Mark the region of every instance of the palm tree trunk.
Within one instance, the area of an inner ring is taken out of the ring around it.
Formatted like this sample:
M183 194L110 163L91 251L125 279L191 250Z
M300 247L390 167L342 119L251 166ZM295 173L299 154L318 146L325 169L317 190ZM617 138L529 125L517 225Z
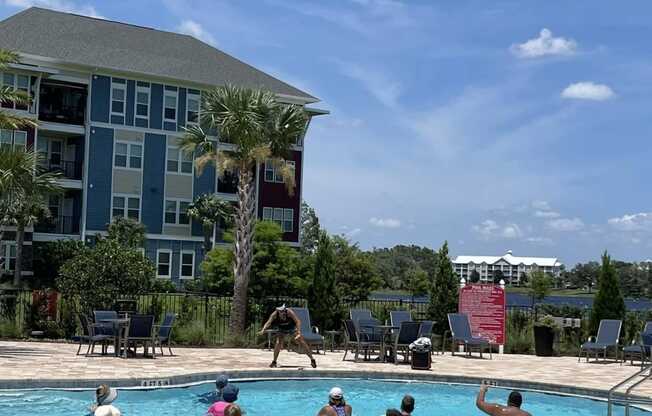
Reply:
M244 335L246 318L249 277L253 255L253 238L255 222L255 198L256 192L253 171L244 167L239 170L238 195L238 203L235 218L235 251L233 268L234 276L234 290L229 325L229 332L232 337L238 337Z
M16 237L16 256L15 260L14 283L14 287L19 287L21 283L22 271L22 266L23 248L25 228L24 224L22 222L18 222L17 226Z
M204 246L205 254L207 254L212 248L212 244L211 240L213 231L213 228L209 226L205 225L203 225L204 241Z

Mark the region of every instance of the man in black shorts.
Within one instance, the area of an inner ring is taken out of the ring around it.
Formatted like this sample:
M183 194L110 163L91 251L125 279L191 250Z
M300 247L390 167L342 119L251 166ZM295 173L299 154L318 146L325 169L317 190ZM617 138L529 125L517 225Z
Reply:
M301 323L299 319L293 311L284 305L277 307L258 334L263 335L265 331L271 328L277 331L275 334L276 340L273 360L269 367L277 367L277 359L280 352L284 345L284 338L291 336L291 339L304 348L311 361L311 367L316 368L317 364L312 355L311 349L302 336L300 331Z

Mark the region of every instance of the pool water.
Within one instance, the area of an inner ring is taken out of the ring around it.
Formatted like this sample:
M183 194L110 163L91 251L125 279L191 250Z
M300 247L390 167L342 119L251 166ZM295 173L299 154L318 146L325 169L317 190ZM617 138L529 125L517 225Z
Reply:
M468 416L482 414L475 408L475 397L479 388L472 386L440 384L345 379L347 380L301 380L263 381L238 383L240 390L238 402L249 416L314 416L327 400L328 392L335 384L344 390L346 400L353 408L353 414L357 416L383 416L387 408L400 406L401 397L407 393L414 395L416 402L415 415ZM208 383L190 387L149 390L121 390L115 404L125 416L203 416L208 406L198 398L213 389L215 384ZM0 395L0 415L25 416L41 415L54 416L85 415L93 397L94 391L33 390L1 390ZM523 392L524 400L523 409L536 416L589 416L606 415L607 403L588 399L539 393ZM491 388L487 396L488 401L504 403L510 390ZM647 412L633 409L632 416L652 416ZM624 410L620 407L614 414L623 416Z

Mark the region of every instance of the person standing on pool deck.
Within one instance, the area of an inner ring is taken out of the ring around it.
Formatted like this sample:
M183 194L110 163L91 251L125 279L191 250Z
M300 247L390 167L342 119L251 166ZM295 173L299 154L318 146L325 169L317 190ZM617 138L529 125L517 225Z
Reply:
M485 413L492 416L532 416L531 414L520 409L522 402L522 395L517 391L512 391L508 398L507 406L503 406L498 404L485 402L485 397L486 393L489 388L488 384L483 383L480 388L476 401L476 406Z
M277 359L280 352L283 348L284 337L293 336L293 340L303 347L311 361L312 369L317 367L316 359L314 359L310 348L301 334L301 322L294 312L285 305L276 308L258 334L263 335L267 329L273 328L277 331L275 335L276 339L273 360L270 365L271 368L277 367Z
M333 387L329 393L329 400L328 404L323 407L316 416L352 416L352 407L345 402L343 392L341 388L337 387Z

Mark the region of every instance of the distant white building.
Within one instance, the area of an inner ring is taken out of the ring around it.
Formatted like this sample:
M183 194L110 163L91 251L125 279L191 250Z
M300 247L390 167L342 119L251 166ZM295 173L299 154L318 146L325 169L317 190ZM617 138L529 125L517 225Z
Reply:
M511 250L508 250L504 256L457 256L453 261L455 271L459 277L468 281L474 270L479 274L481 282L488 282L493 281L494 274L498 271L502 272L503 278L507 284L516 285L520 284L522 276L534 270L539 270L556 277L560 276L562 263L556 258L532 257L518 257L513 255Z

